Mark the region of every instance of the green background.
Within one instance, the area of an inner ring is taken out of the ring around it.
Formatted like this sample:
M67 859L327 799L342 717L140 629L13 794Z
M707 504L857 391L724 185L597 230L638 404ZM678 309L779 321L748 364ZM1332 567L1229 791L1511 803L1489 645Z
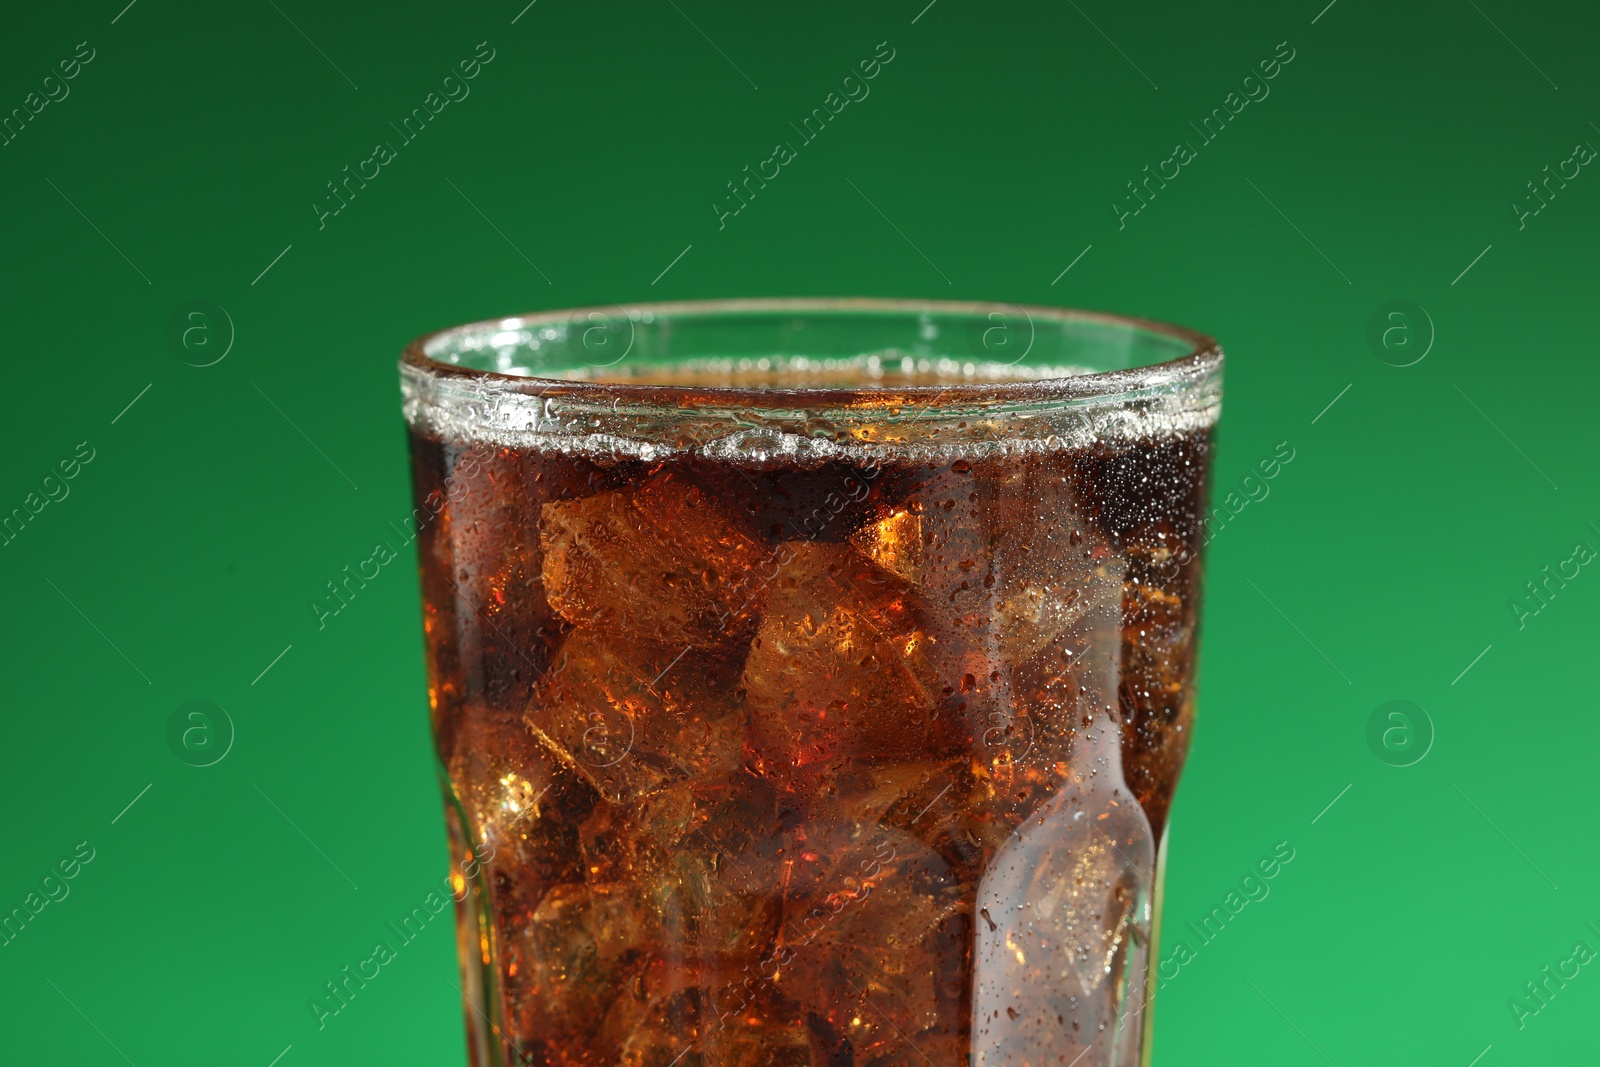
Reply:
M406 517L410 501L394 359L410 337L460 321L551 307L726 296L870 295L1000 300L1098 308L1181 322L1221 338L1230 361L1214 484L1219 500L1285 441L1296 456L1210 545L1199 729L1173 817L1165 948L1283 841L1295 857L1159 994L1157 1064L1570 1063L1594 1057L1600 976L1587 966L1521 1027L1507 1002L1600 924L1593 671L1600 578L1586 567L1521 627L1509 603L1581 541L1600 549L1592 427L1600 177L1587 167L1521 228L1511 203L1583 141L1600 146L1593 6L1466 0L1408 3L974 4L967 0L761 5L662 0L611 8L559 0L328 7L287 0L212 6L166 0L101 0L9 12L0 47L0 109L16 108L85 39L96 58L0 152L7 351L0 511L10 512L85 440L95 457L0 553L5 625L0 908L13 909L83 840L95 858L0 954L0 1030L8 1063L249 1064L462 1063L464 1047L450 932L433 925L320 1032L306 1003L435 887L447 859L426 729L417 585L406 564L388 569L321 632L307 603ZM884 40L896 58L744 212L719 228L710 204ZM323 230L310 206L484 40L494 61ZM214 767L189 767L167 745L168 718L196 698L227 709L237 738ZM1367 343L1369 316L1397 298L1423 306L1437 337L1420 364L1392 367ZM1395 698L1424 708L1435 736L1422 761L1395 768L1368 748L1368 717ZM193 299L224 307L236 338L221 362L197 369L167 342L168 318ZM1190 130L1285 40L1295 57L1210 145ZM1199 156L1122 229L1110 204L1185 139Z

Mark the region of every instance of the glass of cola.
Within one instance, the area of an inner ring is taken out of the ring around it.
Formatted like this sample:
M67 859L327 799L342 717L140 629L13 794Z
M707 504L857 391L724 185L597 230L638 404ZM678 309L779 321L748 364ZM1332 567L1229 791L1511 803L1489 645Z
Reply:
M650 1067L1132 1067L1145 1044L1163 826L1193 727L1202 540L1212 433L1220 408L1223 353L1207 336L1138 319L1011 305L848 300L763 300L588 309L480 322L424 337L407 348L400 368L412 456L430 707L450 837L465 1015L473 1064Z

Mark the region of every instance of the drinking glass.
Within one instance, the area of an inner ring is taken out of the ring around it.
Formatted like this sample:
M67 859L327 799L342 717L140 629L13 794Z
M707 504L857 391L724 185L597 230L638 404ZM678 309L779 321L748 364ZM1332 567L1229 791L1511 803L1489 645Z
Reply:
M849 300L766 300L648 305L535 314L457 327L414 341L400 364L412 455L432 725L447 813L469 1047L474 1065L1080 1067L1138 1064L1147 1031L1161 835L1193 725L1202 534L1213 427L1220 411L1222 352L1207 336L1138 319L1015 305Z

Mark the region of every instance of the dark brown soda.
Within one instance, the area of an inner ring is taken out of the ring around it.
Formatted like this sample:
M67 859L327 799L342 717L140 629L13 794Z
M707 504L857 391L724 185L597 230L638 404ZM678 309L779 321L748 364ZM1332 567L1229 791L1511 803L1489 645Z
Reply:
M995 924L979 902L980 882L1010 838L1098 771L1085 760L1087 725L1099 714L1120 728L1121 777L1107 795L1136 805L1159 838L1193 726L1201 538L1210 432L1053 450L994 449L897 460L848 455L804 466L678 454L647 460L443 440L412 430L413 474L422 517L419 545L433 732L448 794L454 864L473 888L459 908L463 965L485 973L491 1041L507 1063L645 1066L967 1064L973 1047L974 941ZM1079 952L1112 974L1131 943L1127 914L1107 912ZM1092 1017L1060 1018L1062 1059L1092 1043Z

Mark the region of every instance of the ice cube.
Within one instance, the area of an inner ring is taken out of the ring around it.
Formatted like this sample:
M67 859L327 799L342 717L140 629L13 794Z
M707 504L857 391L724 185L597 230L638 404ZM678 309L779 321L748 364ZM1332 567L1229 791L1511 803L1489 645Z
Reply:
M463 959L472 959L492 947L498 955L510 999L522 1000L532 973L534 951L519 935L550 894L568 892L583 880L577 829L599 801L592 787L560 762L518 722L499 724L491 731L480 721L470 729L471 753L452 762L451 777L459 804L446 803L451 824L455 886L468 908L485 908L491 927L485 932L473 921L459 930Z
M1101 738L1107 723L1120 728L1118 688L1121 675L1122 597L1125 563L1089 516L1073 484L1049 473L1024 466L998 474L989 488L995 523L994 571L997 609L994 620L994 645L1009 702L983 735L998 793L1011 798L1019 819L1094 770L1094 743L1083 735ZM1120 758L1115 771L1121 785Z
M526 922L506 932L507 1010L513 1033L537 1049L556 1052L556 1062L614 1062L616 1036L603 1029L608 1010L628 995L652 949L661 940L655 914L631 886L566 885L552 890Z
M939 855L911 835L883 827L865 833L843 826L807 825L797 851L783 928L785 956L775 984L806 1011L823 1043L849 1041L856 1056L868 1063L902 1045L909 1036L935 1029L958 1033L965 1028L964 976L970 940L971 891Z
M770 948L777 933L784 882L783 829L775 787L763 779L742 771L727 775L671 785L626 804L601 800L579 830L586 874L591 884L633 883L657 915L664 943L703 965L738 970L759 960Z
M671 858L669 880L660 886L662 910L671 914L667 935L697 953L723 958L731 971L759 960L770 948L778 932L781 919L780 868L770 853L754 852L736 855L711 847L705 850L684 850Z
M608 1008L602 1027L604 1047L616 1049L614 1062L621 1067L672 1067L693 1061L693 1049L699 1018L697 989L672 990L663 994L649 995L641 988L630 988Z
M545 504L541 510L542 580L550 605L568 622L659 644L708 648L729 646L748 636L768 572L769 549L730 505L681 475L663 471L634 488Z
M670 852L662 848L655 837L641 827L638 818L648 810L645 801L623 804L602 799L577 830L581 851L583 876L589 883L603 885L629 880L644 880L660 876L671 864ZM664 796L676 787L669 787L644 799L649 800Z
M776 780L811 785L849 760L893 760L953 754L961 745L965 725L940 706L938 677L927 655L930 641L922 611L905 581L875 566L849 545L801 542L780 546L778 571L768 594L766 610L745 664L742 686L746 694L753 765Z
M770 997L760 1004L753 1002L739 1018L719 1019L709 1002L707 987L650 994L643 1002L620 1000L609 1012L603 1029L609 1034L616 1034L617 1057L609 1062L628 1067L811 1067L806 1032L792 1011L775 1010Z
M693 784L693 808L682 834L671 847L672 858L663 893L672 895L676 926L671 931L690 949L714 957L735 970L753 964L768 952L778 932L784 876L783 835L777 793L771 783L749 773L741 772Z
M691 1064L701 1067L809 1067L808 1036L799 1009L750 966L727 958L687 952L668 935L628 969L626 981L591 1033L584 1051L593 1053L586 1063L658 1067ZM574 1047L566 1041L563 1052Z
M560 758L610 800L627 803L674 782L731 771L739 762L744 739L744 713L736 689L740 662L728 652L659 645L631 635L578 629L567 638L543 682L535 690L523 717L529 726Z
M950 760L921 761L879 761L858 763L841 768L825 794L809 809L812 817L866 830L881 823L903 829L934 802L949 794L955 771L964 761L958 757Z
M864 526L848 539L868 558L881 567L914 585L919 581L923 546L921 514L906 507L899 507L875 522Z
M972 506L976 493L969 467L958 465L921 472L912 493L899 508L852 537L853 546L878 569L883 581L911 586L910 602L919 606L919 621L925 635L920 651L925 664L921 675L943 718L959 724L963 739L982 733L991 719L1003 716L1008 700L996 668L998 652L992 636L993 572L988 533L983 514Z
M543 889L561 882L582 881L583 875L577 864L576 829L597 803L596 791L555 757L521 722L492 709L473 708L462 716L458 749L448 766L454 801L449 808L462 816L470 831L470 842L464 842L483 866L513 872L539 889L532 903Z
M1062 648L1062 638L1082 637L1085 612L1107 612L1113 625L1105 634L1114 638L1118 607L1117 598L1102 599L1087 586L1106 577L1102 568L1119 565L1114 551L1082 505L1076 487L1057 476L1024 465L999 473L988 488L995 559L996 621L1001 659L1010 664L1024 664L1052 644Z

